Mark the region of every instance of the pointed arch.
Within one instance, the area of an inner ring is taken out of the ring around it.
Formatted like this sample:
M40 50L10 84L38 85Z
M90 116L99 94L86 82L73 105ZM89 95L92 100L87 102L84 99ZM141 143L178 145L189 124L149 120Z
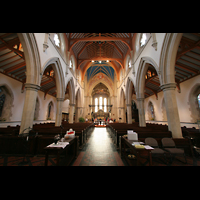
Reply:
M66 89L69 83L69 90L70 104L75 104L75 87L73 78L71 76L71 78L67 80L66 87L65 87Z
M35 33L17 33L18 36L23 47L25 59L26 65L26 83L32 83L30 84L40 85L40 77L41 65L39 52L36 40L34 34Z
M139 64L136 77L136 94L137 98L144 98L145 79L145 75L149 65L150 64L154 67L158 75L159 79L160 80L161 80L159 67L158 66L154 60L152 58L148 57L142 57Z
M132 78L130 77L128 77L126 87L126 104L131 104L132 102L131 103L132 97L132 90L134 86L134 82Z
M53 57L46 61L44 65L43 66L41 76L42 76L46 68L50 65L51 65L55 73L56 84L57 94L57 98L64 98L64 92L65 90L64 85L65 85L63 69L62 68L60 61L58 57Z
M165 36L162 47L161 51L160 60L159 64L161 73L161 85L163 85L169 83L175 83L175 67L176 57L178 49L179 44L183 34L181 33L167 33Z
M111 96L113 96L113 90L109 84L105 81L101 79L101 80L96 81L93 85L94 86L90 87L89 91L89 95L91 95L93 88L97 86L96 85L100 84L98 83L102 83L109 89L110 95Z

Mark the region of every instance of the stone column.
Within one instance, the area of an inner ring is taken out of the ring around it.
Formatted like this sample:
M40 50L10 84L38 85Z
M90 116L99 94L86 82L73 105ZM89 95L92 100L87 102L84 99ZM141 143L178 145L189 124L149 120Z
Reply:
M75 122L79 122L79 119L83 113L83 107L76 107L76 111Z
M131 104L126 104L127 106L127 122L128 124L132 124L132 115Z
M139 121L139 126L142 127L146 127L145 115L144 104L144 98L137 98L138 106Z
M40 86L33 84L29 83L25 83L25 85L26 91L24 104L22 116L20 129L19 133L21 134L24 130L24 133L28 133L29 131L28 129L29 127L32 128L33 124L34 115L36 102L36 99L38 91L40 88ZM28 130L25 130L26 129Z
M74 122L73 117L74 119L74 112L75 104L68 104L70 105L69 118L69 123L73 123Z
M121 120L119 120L119 122L124 123L125 123L125 113L124 109L126 108L123 107L118 107L119 111L119 118L121 118Z
M57 102L56 117L55 126L60 126L62 122L62 109L64 98L57 98Z
M172 133L172 137L175 138L182 138L182 133L181 129L179 116L177 104L176 97L175 89L176 87L176 83L167 83L169 84L162 85L160 86L162 90L163 90L165 103L167 116L168 124L168 128Z

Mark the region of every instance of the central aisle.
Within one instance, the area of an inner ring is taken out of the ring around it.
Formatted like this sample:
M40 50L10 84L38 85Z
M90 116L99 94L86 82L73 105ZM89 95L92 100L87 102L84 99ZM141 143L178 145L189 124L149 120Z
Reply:
M92 132L90 137L85 146L80 153L73 165L74 166L124 166L124 165L111 139L109 134L106 129L107 128L99 128L95 127L93 132Z

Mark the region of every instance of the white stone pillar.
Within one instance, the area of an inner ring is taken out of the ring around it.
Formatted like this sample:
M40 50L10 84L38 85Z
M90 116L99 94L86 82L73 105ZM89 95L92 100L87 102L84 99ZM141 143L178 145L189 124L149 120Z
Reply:
M127 122L128 124L132 124L132 113L131 104L126 104L127 106Z
M145 115L144 104L144 98L137 98L138 106L139 121L139 126L142 127L146 127Z
M75 122L79 122L79 118L82 116L83 112L83 107L76 107L76 111Z
M75 104L70 104L69 118L69 123L73 123L74 122L73 118L74 120L74 112Z
M119 118L122 118L120 119L122 120L119 119L119 122L124 123L126 122L125 117L125 110L124 112L125 108L123 107L118 107L119 111Z
M40 86L33 84L29 83L25 83L25 85L26 91L24 104L22 116L20 129L19 134L24 133L28 133L29 131L28 129L29 127L32 128L33 124L34 115L36 103L36 99L38 91L40 88ZM28 130L25 130L26 129Z
M160 86L162 90L163 90L165 103L167 116L168 124L168 128L172 133L172 137L175 138L182 138L182 133L181 129L179 116L177 104L175 89L176 87L176 83L167 83L169 84L162 85Z
M62 109L64 98L57 98L57 102L56 117L55 126L60 126L62 122Z

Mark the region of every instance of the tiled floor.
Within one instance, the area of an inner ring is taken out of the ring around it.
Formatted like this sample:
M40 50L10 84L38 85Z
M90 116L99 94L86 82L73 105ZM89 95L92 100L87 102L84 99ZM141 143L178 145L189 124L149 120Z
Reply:
M113 143L111 138L105 127L95 127L87 143L84 147L80 153L78 157L72 165L75 166L124 166L124 164L119 155Z

